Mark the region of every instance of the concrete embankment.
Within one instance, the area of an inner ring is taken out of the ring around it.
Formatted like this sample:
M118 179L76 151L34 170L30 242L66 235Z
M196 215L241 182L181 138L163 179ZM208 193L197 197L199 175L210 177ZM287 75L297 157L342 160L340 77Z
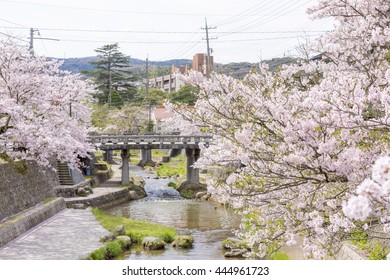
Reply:
M7 217L0 224L0 259L11 260L58 260L86 258L93 251L104 245L99 241L101 236L109 234L107 230L103 228L93 215L90 209L67 209L79 205L85 208L90 206L103 207L111 206L134 199L135 191L130 188L125 188L120 186L120 169L115 165L113 178L101 184L93 189L93 193L85 197L72 196L77 188L73 187L66 187L66 193L69 192L71 197L46 199L45 202L39 202L34 206ZM52 184L51 191L45 194L51 194L61 192L56 184Z
M103 228L95 218L89 209L85 210L71 209L64 209L64 210L45 221L6 245L0 248L0 259L7 260L74 260L86 258L91 252L101 247L102 243L99 240L100 236L108 234L107 230Z

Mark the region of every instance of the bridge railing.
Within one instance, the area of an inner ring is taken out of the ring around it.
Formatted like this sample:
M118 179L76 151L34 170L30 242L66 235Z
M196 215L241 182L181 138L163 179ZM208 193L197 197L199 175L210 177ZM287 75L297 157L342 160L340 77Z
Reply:
M205 136L195 135L191 136L179 135L100 135L98 136L89 136L88 139L91 143L96 144L128 144L133 143L137 144L146 143L150 144L157 143L163 144L164 143L170 143L172 144L177 143L181 143L185 144L190 143L204 143L208 144L211 140L213 136Z

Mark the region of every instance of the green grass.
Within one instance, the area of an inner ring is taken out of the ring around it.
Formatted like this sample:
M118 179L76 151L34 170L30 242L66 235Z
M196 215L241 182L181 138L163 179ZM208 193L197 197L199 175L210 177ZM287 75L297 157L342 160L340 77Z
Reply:
M169 177L177 175L182 176L184 176L186 173L186 168L182 167L171 167L166 165L162 165L158 167L156 173L157 171L157 176L161 177L165 176Z
M115 240L109 242L104 246L96 250L89 255L89 259L94 260L108 260L113 259L117 257L123 253L124 251L128 249L121 240Z
M95 216L99 221L107 230L112 231L119 225L124 225L126 230L126 234L135 242L140 243L144 237L150 236L157 237L162 239L168 243L172 242L178 234L174 228L142 221L134 220L126 218L106 215L99 209L95 207L92 211Z
M278 251L274 253L267 259L272 260L290 260L290 259L287 254L283 251Z
M164 163L158 167L156 171L158 176L162 177L163 176L167 176L167 177L179 175L180 176L185 176L186 174L186 160L184 156L183 155L179 155L179 156L172 158L171 158L170 162L166 163Z
M153 149L152 152L152 156L161 157L169 156L168 154L164 153L159 150L157 150Z

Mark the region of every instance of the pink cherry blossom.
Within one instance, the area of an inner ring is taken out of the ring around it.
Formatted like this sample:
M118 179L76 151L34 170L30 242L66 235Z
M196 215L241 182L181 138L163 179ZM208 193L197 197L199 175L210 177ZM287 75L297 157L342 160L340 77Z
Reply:
M275 248L291 241L291 235L298 234L304 238L302 247L310 258L322 258L335 253L354 228L365 231L370 239L375 236L375 229L390 222L379 218L389 216L388 161L384 158L375 163L371 177L371 165L379 156L389 153L390 119L389 54L390 36L390 6L387 0L320 0L317 5L309 10L313 18L332 17L336 23L335 28L307 47L313 54L321 54L322 58L317 60L300 60L297 64L284 66L273 74L264 64L241 80L215 73L208 80L194 72L183 79L200 87L199 98L193 111L185 111L180 106L172 107L184 121L183 128L191 121L193 129L214 135L213 142L203 150L196 167L205 169L218 168L225 171L225 176L208 180L208 189L216 198L237 208L243 215L242 230L238 233L254 248L250 255L259 257L271 254ZM376 222L359 223L367 219Z
M91 84L80 76L59 70L60 63L54 60L50 61L40 57L31 57L27 48L18 46L11 42L0 41L0 153L4 153L14 159L34 160L43 165L50 165L49 159L53 157L76 166L80 157L87 157L87 152L92 150L91 145L87 143L87 134L90 123L90 111L88 102L93 91Z

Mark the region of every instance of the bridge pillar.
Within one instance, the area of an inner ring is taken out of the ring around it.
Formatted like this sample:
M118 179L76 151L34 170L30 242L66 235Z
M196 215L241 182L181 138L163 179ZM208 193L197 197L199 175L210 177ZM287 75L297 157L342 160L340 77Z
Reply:
M197 184L199 184L199 170L192 167L192 165L196 162L200 155L200 149L186 149L187 165L187 182Z
M122 169L121 184L128 184L130 183L129 176L129 164L130 150L124 149L125 150L121 150L122 164Z
M170 153L170 157L175 157L181 154L182 150L183 149L171 149Z
M144 167L145 165L149 165L154 166L154 162L152 160L152 150L150 149L141 149L140 152L140 157L141 159L139 163L138 162L138 166L140 166Z
M104 151L103 152L103 160L105 160L107 162L113 162L113 150L106 150Z
M193 165L198 159L200 155L200 149L193 149L188 148L186 149L187 165L187 176L186 181L181 184L177 190L181 195L182 196L186 198L195 198L196 194L199 192L203 192L207 191L207 189L206 185L200 183L199 178L199 170L194 168L193 169Z

